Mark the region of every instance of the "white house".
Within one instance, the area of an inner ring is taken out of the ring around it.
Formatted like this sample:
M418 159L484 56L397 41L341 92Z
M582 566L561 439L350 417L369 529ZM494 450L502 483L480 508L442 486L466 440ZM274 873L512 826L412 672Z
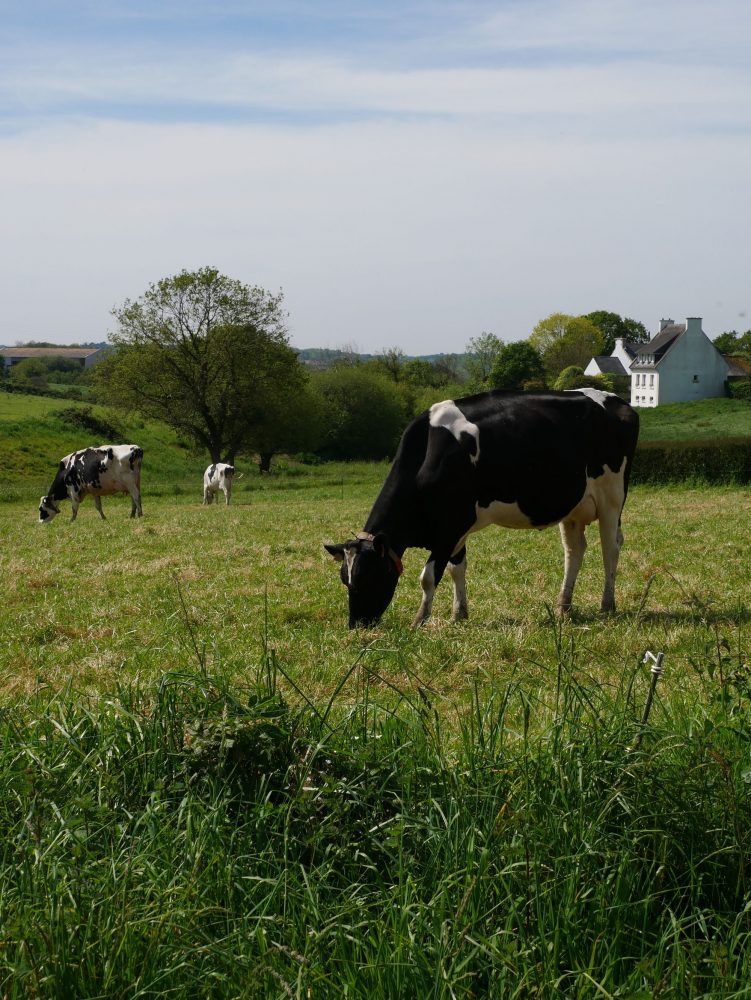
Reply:
M732 366L717 350L702 329L702 320L698 317L689 317L684 324L674 323L672 319L662 319L657 334L647 344L617 340L612 355L594 357L583 371L586 376L609 373L631 375L631 405L643 407L652 407L669 403L725 396L727 378L735 372Z
M685 324L678 324L669 319L661 320L659 331L648 344L639 344L637 356L631 365L631 405L644 407L725 396L730 366L703 331L701 317L688 317Z

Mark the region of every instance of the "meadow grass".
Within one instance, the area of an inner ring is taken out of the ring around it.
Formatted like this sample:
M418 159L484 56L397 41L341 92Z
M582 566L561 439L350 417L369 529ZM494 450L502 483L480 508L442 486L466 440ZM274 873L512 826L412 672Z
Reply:
M550 614L563 567L557 532L485 531L469 547L470 622L450 623L450 587L440 587L434 619L418 632L408 628L419 601L420 551L409 551L396 599L378 629L347 631L344 587L320 543L348 537L363 524L386 466L351 464L241 480L231 506L200 506L200 480L193 494L172 494L144 479L144 519L131 522L127 498L105 500L106 522L87 500L76 521L37 525L35 501L0 503L1 705L0 995L54 997L742 997L750 991L751 695L748 654L751 492L743 489L633 489L626 508L616 616L598 615L602 573L596 530L578 585L573 616L559 622ZM645 649L664 652L666 671L645 730L639 725L649 685Z
M739 399L714 398L685 403L668 404L657 407L640 409L640 441L679 441L687 439L697 442L727 438L751 438L751 406L748 401Z

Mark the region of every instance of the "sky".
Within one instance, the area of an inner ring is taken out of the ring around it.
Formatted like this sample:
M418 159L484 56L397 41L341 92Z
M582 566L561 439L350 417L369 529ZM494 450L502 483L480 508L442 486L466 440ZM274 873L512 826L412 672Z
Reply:
M112 311L162 278L207 266L250 285L283 292L292 345L375 352L397 346L410 355L463 351L469 339L490 331L508 342L528 337L537 322L555 311L579 315L601 308L637 319L655 333L662 317L701 316L707 335L751 328L751 6L747 0L483 0L121 0L0 0L0 345L39 340L64 344L104 340L115 327Z

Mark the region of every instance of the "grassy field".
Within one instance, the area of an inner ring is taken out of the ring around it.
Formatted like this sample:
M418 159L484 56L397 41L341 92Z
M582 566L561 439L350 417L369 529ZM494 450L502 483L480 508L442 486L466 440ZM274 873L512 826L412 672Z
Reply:
M248 470L230 505L200 506L201 461L159 428L142 425L126 436L145 446L143 519L131 522L127 498L104 499L105 522L87 499L73 525L65 512L48 526L37 525L36 502L54 472L22 447L70 451L76 435L44 410L50 401L33 398L8 414L0 392L0 428L17 427L2 442L4 503L0 503L0 845L0 997L512 997L751 997L751 675L749 660L751 490L635 487L627 502L615 616L598 615L602 573L596 530L578 583L573 616L558 623L550 613L563 569L557 532L481 532L469 544L469 623L450 623L450 586L441 584L432 622L413 632L423 552L410 551L394 603L376 630L347 631L344 587L321 545L359 530L385 474L385 464L279 465L279 474L261 479ZM644 651L663 652L665 668L646 727L639 726L651 679Z
M702 400L690 403L673 404L652 408L640 409L641 424L640 429L640 441L675 441L688 439L696 441L751 437L751 405L745 400L720 398Z

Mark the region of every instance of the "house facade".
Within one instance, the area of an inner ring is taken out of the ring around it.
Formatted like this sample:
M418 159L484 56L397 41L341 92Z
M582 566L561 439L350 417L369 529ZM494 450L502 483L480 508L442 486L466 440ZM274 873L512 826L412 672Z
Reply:
M631 405L643 407L651 407L673 403L725 396L730 367L727 361L717 350L702 329L702 318L689 316L684 324L674 323L672 319L662 319L659 331L648 344L638 344L638 352L630 367L631 379Z

